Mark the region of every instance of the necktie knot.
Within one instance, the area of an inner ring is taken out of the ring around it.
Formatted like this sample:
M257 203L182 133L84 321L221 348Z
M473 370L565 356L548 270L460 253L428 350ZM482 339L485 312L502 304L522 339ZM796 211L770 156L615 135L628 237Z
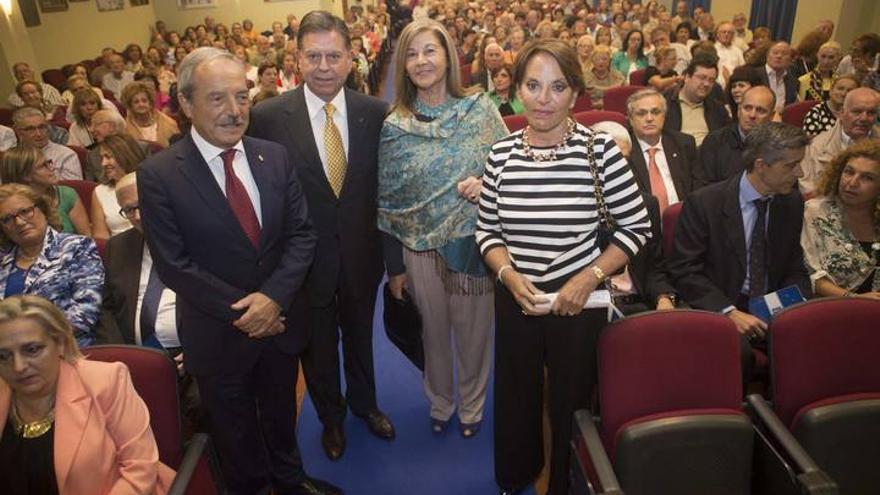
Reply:
M655 158L656 154L659 150L659 148L653 147L649 147L647 151L649 155L650 158L653 159Z
M229 171L232 167L234 161L236 150L234 149L228 149L223 151L220 155L223 161L224 168L226 173L229 173Z
M753 202L759 214L763 216L767 209L770 199L768 198L757 198Z
M334 105L331 103L326 103L323 108L324 108L325 114L327 118L328 119L332 119L334 114L336 110Z

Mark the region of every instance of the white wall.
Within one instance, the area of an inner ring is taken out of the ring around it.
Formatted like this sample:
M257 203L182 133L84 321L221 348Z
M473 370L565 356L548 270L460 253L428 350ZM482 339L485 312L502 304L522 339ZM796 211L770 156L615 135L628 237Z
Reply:
M177 0L154 0L155 18L165 21L167 27L171 30L181 31L188 26L202 24L205 16L212 16L218 21L229 26L234 22L247 18L252 20L257 31L269 30L272 22L277 20L285 23L288 14L292 13L301 18L306 13L312 10L321 9L333 11L337 6L341 4L341 0L296 0L267 2L263 0L215 0L216 4L215 8L199 9L180 9L177 5Z

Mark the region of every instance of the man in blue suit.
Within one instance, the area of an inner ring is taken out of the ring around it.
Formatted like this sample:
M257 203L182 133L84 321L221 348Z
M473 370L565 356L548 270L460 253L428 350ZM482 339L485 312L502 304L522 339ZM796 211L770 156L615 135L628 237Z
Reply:
M253 138L243 138L249 119L249 102L244 67L230 53L212 48L200 48L183 59L178 75L180 106L193 123L191 132L167 150L151 157L138 170L138 185L145 235L159 278L177 294L183 331L180 335L188 369L197 381L219 456L228 493L253 495L271 490L279 494L336 494L342 491L328 483L305 476L295 437L297 357L308 339L305 327L287 317L300 302L296 297L313 257L316 240L298 178L283 146Z

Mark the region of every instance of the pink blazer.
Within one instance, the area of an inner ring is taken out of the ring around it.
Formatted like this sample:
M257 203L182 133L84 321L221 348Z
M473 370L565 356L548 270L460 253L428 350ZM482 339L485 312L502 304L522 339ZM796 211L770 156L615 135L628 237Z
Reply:
M147 494L165 494L176 473L158 460L158 450L150 426L148 409L133 387L127 367L121 363L105 363L81 359L74 365L61 361L56 397L54 440L54 462L60 495ZM11 389L0 379L0 425L5 424L10 407Z

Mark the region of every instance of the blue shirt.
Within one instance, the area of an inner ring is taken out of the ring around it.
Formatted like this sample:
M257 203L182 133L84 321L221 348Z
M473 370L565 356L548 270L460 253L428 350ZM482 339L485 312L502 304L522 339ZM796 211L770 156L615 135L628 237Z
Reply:
M747 172L743 172L739 185L739 204L741 211L742 218L745 237L746 251L746 276L740 293L748 294L750 286L750 275L749 271L750 263L750 252L749 248L753 229L757 220L758 212L756 207L754 201L760 199L772 199L772 196L765 196L760 194L749 181L747 177ZM769 204L765 222L765 235L769 222Z
M13 296L22 294L24 291L26 275L27 275L28 271L24 270L13 264L12 268L7 279L4 297L7 298Z

